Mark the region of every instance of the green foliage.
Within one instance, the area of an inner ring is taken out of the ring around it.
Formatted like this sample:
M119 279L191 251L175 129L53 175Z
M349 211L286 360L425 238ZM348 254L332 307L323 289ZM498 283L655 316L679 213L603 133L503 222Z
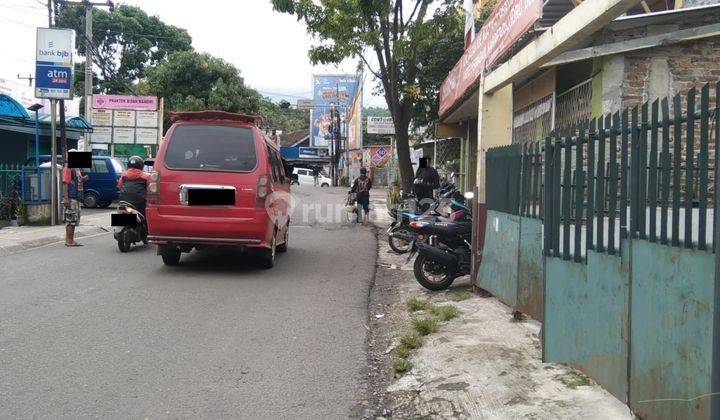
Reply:
M413 366L412 362L406 359L402 358L398 358L393 361L391 365L391 368L394 373L398 373L398 374L406 372L410 370Z
M309 128L309 111L289 108L283 108L272 102L267 98L262 98L259 110L260 115L265 117L264 126L283 131L283 133L287 133L303 129Z
M393 351L398 358L407 358L410 352L410 349L404 346L400 345L401 346L396 347Z
M112 13L99 8L93 8L93 30L92 39L96 52L92 55L94 64L100 69L99 77L95 79L97 91L112 93L126 93L133 84L145 76L149 68L157 65L174 52L191 50L191 38L185 29L165 24L156 16L149 16L140 8L127 5L119 5ZM86 55L85 46L85 11L83 5L61 4L57 19L57 26L74 29L77 33L76 46L80 55ZM80 77L76 79L75 89L83 89L84 78Z
M425 343L422 337L412 333L407 333L400 337L400 345L408 349L416 349L421 347Z
M420 336L425 336L438 331L439 327L437 320L433 317L415 317L411 319L411 325Z
M430 308L430 312L440 321L447 321L454 318L458 316L460 312L457 308L451 305L446 305L444 306L434 306Z
M146 80L138 84L138 92L160 96L165 98L165 114L167 119L170 111L190 111L211 109L231 112L255 114L260 112L263 99L257 91L246 86L237 68L221 59L205 53L200 53L193 51L184 51L171 54L168 58L156 67L148 71Z
M460 0L424 0L411 3L409 7L403 7L403 0L324 0L319 2L312 0L271 0L276 11L295 15L305 23L308 31L318 42L309 49L309 58L315 64L336 64L347 58L359 58L365 68L373 74L378 82L377 92L382 92L394 121L399 159L399 166L404 188L409 190L413 175L409 155L409 124L417 104L423 100L423 87L418 78L425 77L420 71L424 64L419 59L437 53L435 45L449 37L447 44L457 41L457 45L462 48L462 19L458 17ZM429 20L446 16L447 25L440 31ZM377 64L376 69L369 66L369 53ZM445 57L448 67L456 61ZM435 10L433 16L429 17L427 12ZM438 89L438 83L430 81L428 85L433 84Z
M430 302L428 300L415 297L408 298L405 303L407 308L411 311L417 311L424 310L431 306Z

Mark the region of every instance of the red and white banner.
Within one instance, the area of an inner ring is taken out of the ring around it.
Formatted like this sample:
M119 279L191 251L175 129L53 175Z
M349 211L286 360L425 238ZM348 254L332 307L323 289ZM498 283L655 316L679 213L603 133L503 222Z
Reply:
M477 80L483 71L495 63L522 36L539 20L542 14L542 0L501 0L458 62L448 75L440 88L439 113L441 115L454 105Z

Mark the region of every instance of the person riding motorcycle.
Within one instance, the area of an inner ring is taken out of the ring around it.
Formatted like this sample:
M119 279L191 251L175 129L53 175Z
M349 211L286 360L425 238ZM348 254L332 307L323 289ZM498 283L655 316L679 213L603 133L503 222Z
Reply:
M143 171L144 161L140 156L131 156L128 160L128 168L119 178L117 184L120 191L119 200L128 202L145 217L147 187L151 177Z

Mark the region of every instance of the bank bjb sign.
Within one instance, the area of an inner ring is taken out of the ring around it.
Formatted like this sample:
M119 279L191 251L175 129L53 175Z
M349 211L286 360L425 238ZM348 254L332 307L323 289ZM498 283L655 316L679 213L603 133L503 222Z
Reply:
M73 51L75 40L75 31L68 29L37 28L36 53L35 97L51 99L72 99L73 61Z

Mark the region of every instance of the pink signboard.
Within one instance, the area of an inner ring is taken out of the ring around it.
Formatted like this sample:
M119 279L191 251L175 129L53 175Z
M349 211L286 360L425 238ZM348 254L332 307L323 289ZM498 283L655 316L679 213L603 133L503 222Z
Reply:
M93 108L98 109L116 109L139 110L157 110L158 106L158 99L154 96L143 96L121 95L97 95L93 95Z
M542 12L542 0L501 0L456 65L450 72L441 86L439 112L440 116L449 109L477 80L483 71L494 63L523 35L528 31L541 16Z

